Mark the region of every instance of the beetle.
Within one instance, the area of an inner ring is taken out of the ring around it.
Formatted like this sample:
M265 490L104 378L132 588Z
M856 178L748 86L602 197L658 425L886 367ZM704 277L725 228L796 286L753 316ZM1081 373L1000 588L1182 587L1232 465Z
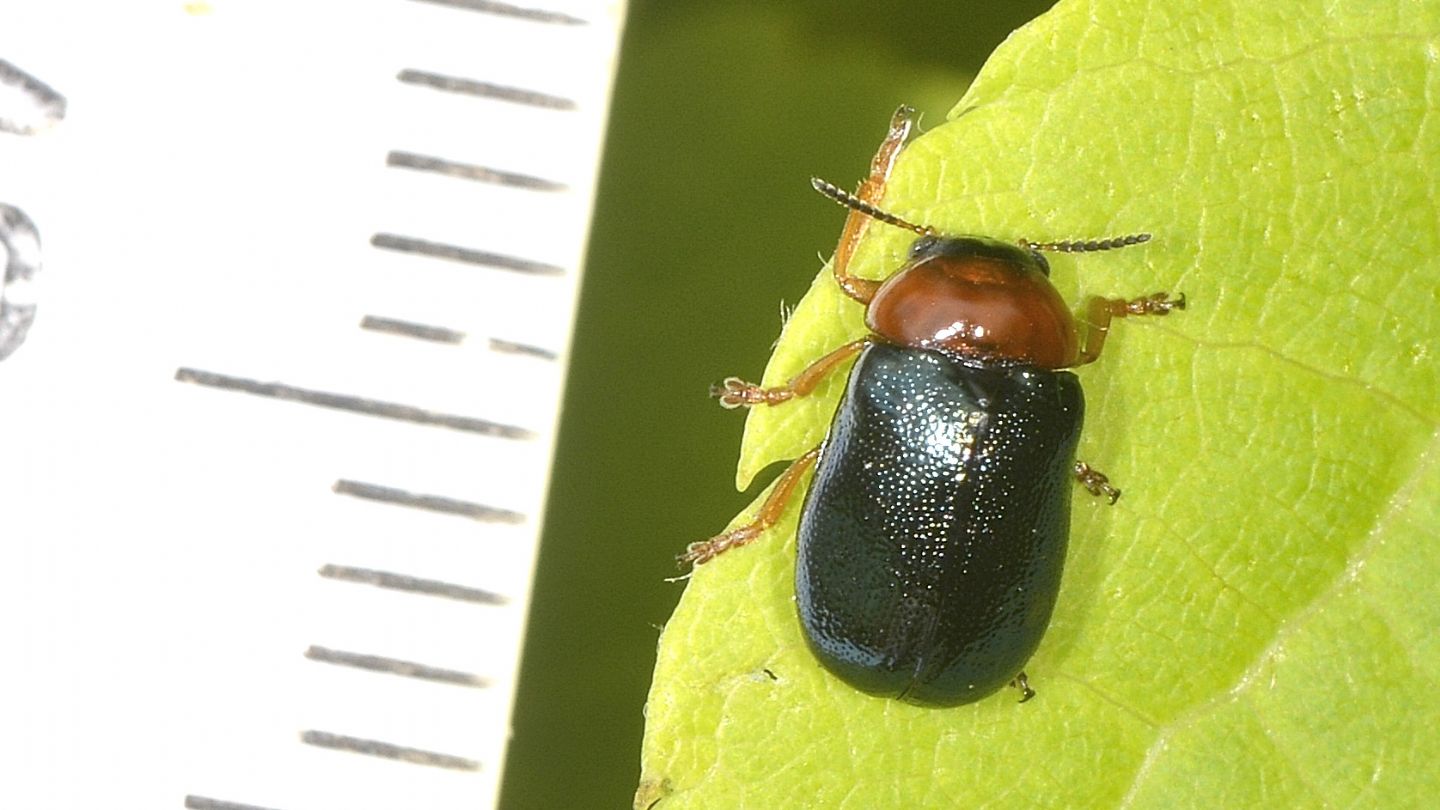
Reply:
M1079 379L1067 369L1097 360L1113 318L1165 314L1186 307L1186 297L1160 292L1134 299L1091 297L1078 321L1052 284L1043 251L1094 252L1137 245L1151 239L1148 233L1091 241L1011 243L984 236L943 234L877 207L887 180L912 128L914 110L901 106L872 162L869 175L854 195L816 178L814 188L850 209L831 267L844 294L865 306L869 334L829 352L781 387L766 388L731 377L711 390L726 408L777 406L812 392L824 378L855 356L844 394L823 443L791 462L751 522L688 547L680 560L697 565L753 540L777 520L809 468L815 469L799 520L796 589L797 610L808 646L827 669L861 691L926 706L953 706L977 701L1008 684L1020 690L1022 703L1035 695L1023 669L1039 645L1055 605L1068 544L1072 476L1092 494L1115 502L1120 494L1106 476L1074 457L1085 410ZM849 275L850 258L872 220L917 233L905 264L882 283Z

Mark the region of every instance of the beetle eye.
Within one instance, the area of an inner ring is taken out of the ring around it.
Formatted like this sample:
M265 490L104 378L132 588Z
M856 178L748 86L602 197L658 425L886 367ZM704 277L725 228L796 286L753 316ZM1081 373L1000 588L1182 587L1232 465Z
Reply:
M1050 274L1050 267L1046 258L1040 251L1034 249L1030 249L1030 253L1037 265L1039 270L1048 278Z
M925 235L915 240L909 251L909 258L913 260L933 252L940 238L932 235Z

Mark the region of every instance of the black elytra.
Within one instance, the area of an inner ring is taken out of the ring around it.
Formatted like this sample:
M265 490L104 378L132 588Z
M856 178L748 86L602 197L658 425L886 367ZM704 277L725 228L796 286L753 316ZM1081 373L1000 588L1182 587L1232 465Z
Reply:
M986 696L1013 680L1037 648L1052 615L1067 547L1074 454L1083 418L1084 400L1076 375L1022 366L973 366L939 351L875 343L861 353L830 428L800 519L796 584L798 612L809 647L827 668L862 691L922 704L955 705Z
M1148 234L1076 242L1005 242L984 236L942 235L875 206L911 126L912 110L900 108L859 192L853 195L815 179L815 188L851 209L832 267L837 283L848 296L865 306L869 335L829 352L782 387L764 388L732 378L711 390L726 407L776 406L809 393L844 361L859 354L823 444L798 458L779 478L753 522L689 547L681 559L698 565L756 538L779 517L807 468L816 467L799 521L795 600L806 643L825 668L860 691L930 707L974 702L1010 683L1022 691L1022 702L1033 695L1024 669L1045 635L1058 595L1068 542L1072 475L1094 495L1119 496L1106 477L1074 457L1085 413L1079 378L1065 370L1097 359L1113 318L1165 314L1186 304L1163 293L1132 299L1091 297L1079 321L1053 288L1042 250L1070 252L1109 250L1146 242ZM849 275L848 261L871 219L919 233L904 266L881 283Z

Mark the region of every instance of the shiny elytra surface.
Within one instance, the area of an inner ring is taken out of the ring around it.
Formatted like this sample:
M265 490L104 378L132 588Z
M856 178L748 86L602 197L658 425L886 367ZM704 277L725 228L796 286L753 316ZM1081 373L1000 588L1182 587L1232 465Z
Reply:
M802 513L798 537L797 602L804 633L813 652L829 670L862 691L931 706L972 702L997 690L1020 672L1039 644L1051 616L1066 553L1074 453L1083 418L1083 395L1075 375L1023 366L971 366L938 351L877 343L864 350L851 373L845 397L835 416Z

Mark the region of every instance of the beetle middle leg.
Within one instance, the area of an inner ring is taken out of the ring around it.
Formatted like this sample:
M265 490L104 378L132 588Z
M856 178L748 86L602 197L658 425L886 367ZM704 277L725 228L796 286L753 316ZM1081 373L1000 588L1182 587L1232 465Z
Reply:
M1151 315L1164 316L1177 309L1182 310L1186 308L1186 298L1183 293L1172 299L1167 292L1158 292L1147 296L1131 299L1112 299L1093 297L1088 300L1086 308L1084 344L1077 365L1083 365L1094 361L1098 358L1108 333L1112 319L1133 316Z
M678 559L681 564L700 565L724 552L752 541L777 521L794 492L803 474L813 465L820 455L821 447L817 446L793 461L777 480L774 487L751 522L706 540L692 543Z
M754 406L759 404L774 405L811 393L827 375L836 369L841 363L862 350L873 341L869 336L843 345L815 361L784 385L768 389L732 376L711 387L710 394L719 400L722 407L729 409Z
M1084 486L1091 495L1108 497L1108 501L1111 505L1115 504L1122 492L1110 484L1108 477L1083 461L1077 460L1073 469L1073 473L1079 483Z

